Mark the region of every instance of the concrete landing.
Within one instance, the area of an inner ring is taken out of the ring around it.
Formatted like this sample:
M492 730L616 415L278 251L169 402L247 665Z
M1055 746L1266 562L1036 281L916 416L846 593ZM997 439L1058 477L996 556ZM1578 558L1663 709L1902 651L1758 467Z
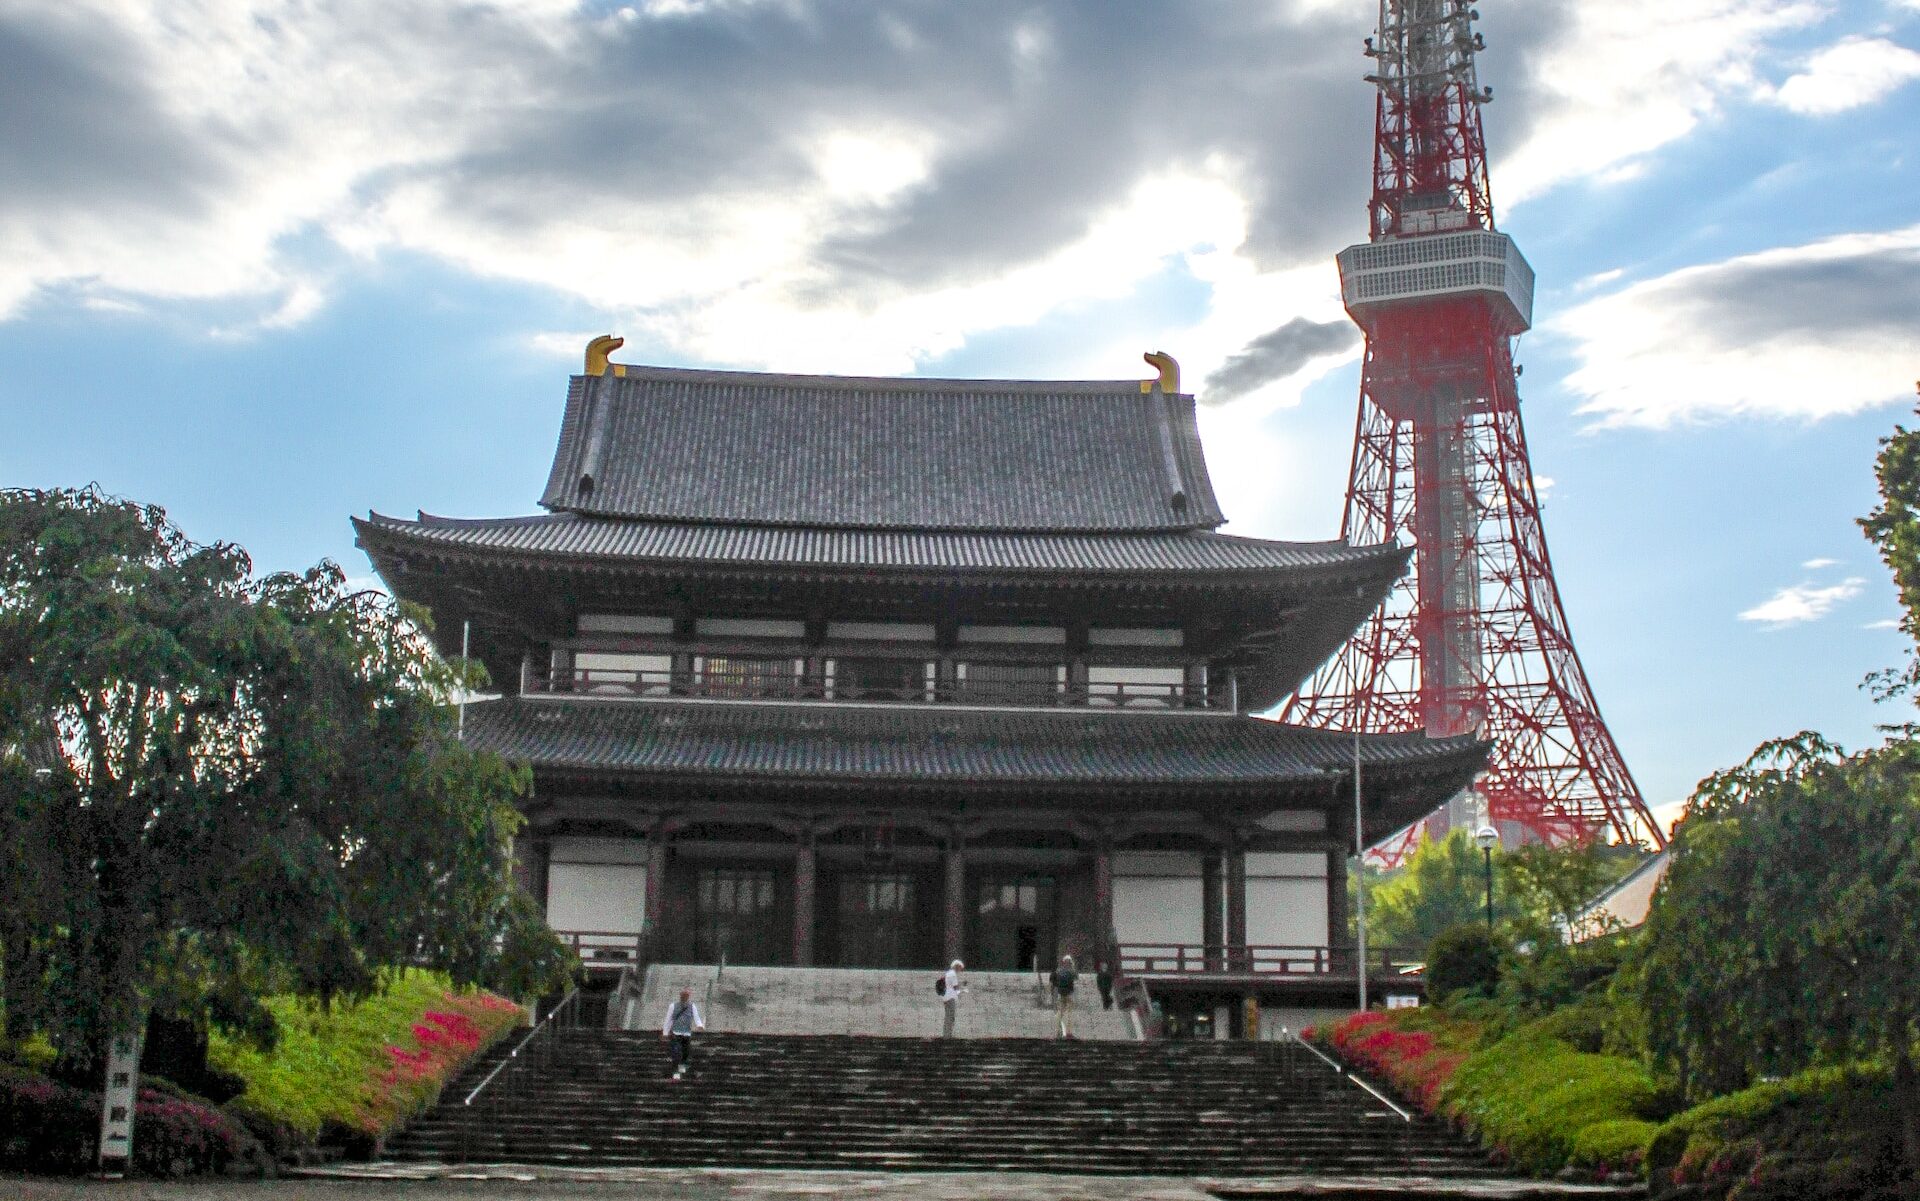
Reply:
M389 1197L417 1201L442 1198L518 1197L537 1198L616 1196L626 1201L793 1201L805 1198L861 1198L870 1201L1141 1201L1209 1201L1213 1198L1296 1198L1320 1201L1620 1201L1645 1194L1643 1189L1502 1178L1475 1180L1349 1175L1280 1176L1255 1180L1113 1176L1093 1178L1017 1172L929 1172L901 1173L630 1168L598 1169L479 1164L456 1167L378 1162L301 1170L297 1174L316 1193L328 1187L358 1187L350 1196L358 1201ZM236 1201L307 1192L295 1182L247 1184L219 1182ZM178 1197L202 1197L191 1184L180 1184ZM50 1188L45 1197L79 1196L81 1185L71 1194ZM382 1181L394 1187L390 1194L378 1190Z
M662 965L648 968L642 1002L629 1028L657 1030L680 987L691 987L709 1031L766 1034L926 1037L942 1033L942 1002L932 989L939 971L818 968L730 967L719 973L713 965ZM1037 980L1032 974L1012 972L966 972L955 1034L965 1038L1047 1038L1056 1034L1053 1009L1040 1007ZM1082 1040L1131 1041L1136 1037L1130 1017L1120 1009L1103 1011L1090 973L1075 992L1074 1034Z

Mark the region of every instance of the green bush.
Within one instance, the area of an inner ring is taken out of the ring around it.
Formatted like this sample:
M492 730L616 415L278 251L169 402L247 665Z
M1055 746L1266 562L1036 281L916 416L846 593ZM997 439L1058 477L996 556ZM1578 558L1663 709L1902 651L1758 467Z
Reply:
M521 1021L520 1008L488 993L454 994L445 975L412 971L395 978L386 992L360 1002L326 1007L284 996L266 1000L280 1033L271 1051L215 1032L209 1047L209 1063L244 1080L246 1088L228 1107L278 1152L292 1139L363 1144L382 1137L433 1103L444 1083L470 1060Z
M1648 1181L1656 1194L1679 1189L1709 1198L1736 1197L1741 1201L1803 1201L1810 1197L1844 1197L1875 1201L1910 1199L1919 1190L1912 1169L1903 1165L1898 1103L1890 1072L1870 1065L1810 1070L1709 1101L1667 1121L1652 1140L1647 1157Z
M1490 996L1500 982L1501 951L1491 932L1484 925L1470 923L1450 927L1435 938L1428 948L1425 972L1429 994L1437 1000L1460 994Z
M1441 1093L1441 1106L1489 1144L1501 1150L1515 1167L1534 1172L1551 1172L1566 1166L1615 1169L1640 1160L1646 1142L1632 1143L1637 1135L1653 1136L1655 1129L1650 1120L1671 1112L1667 1100L1644 1069L1631 1061L1578 1050L1554 1036L1548 1026L1536 1021L1467 1057ZM1588 1129L1603 1126L1587 1137Z
M1533 1027L1537 1033L1561 1041L1579 1051L1597 1054L1603 1052L1607 1044L1610 1010L1603 1001L1587 999L1556 1010L1534 1023Z
M1594 1041L1598 1006L1581 1013L1567 1011L1502 1034L1492 1034L1477 1021L1461 1017L1462 1011L1507 1015L1488 1001L1473 999L1464 1004L1359 1014L1316 1033L1318 1040L1351 1065L1383 1081L1422 1110L1453 1118L1516 1168L1543 1174L1571 1166L1600 1174L1638 1169L1659 1128L1656 1121L1673 1112L1671 1100L1635 1061L1576 1049L1565 1037Z
M1649 1145L1660 1129L1659 1124L1636 1118L1621 1118L1593 1123L1578 1131L1571 1141L1569 1162L1575 1165L1609 1171L1639 1171L1646 1156Z
M64 1085L18 1068L0 1066L0 1169L67 1175L85 1173L95 1166L101 1109L100 1095ZM265 1155L245 1129L223 1112L156 1079L155 1086L140 1088L135 1108L132 1170L147 1176L180 1176L224 1171L240 1162L265 1167Z

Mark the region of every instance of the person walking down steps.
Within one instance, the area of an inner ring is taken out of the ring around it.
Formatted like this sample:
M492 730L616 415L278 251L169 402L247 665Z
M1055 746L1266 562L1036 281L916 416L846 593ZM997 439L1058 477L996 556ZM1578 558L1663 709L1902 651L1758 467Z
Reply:
M1073 992L1077 981L1077 974L1072 957L1068 955L1061 958L1059 965L1052 974L1051 980L1055 993L1059 1036L1064 1039L1072 1039Z
M950 1038L954 1036L957 1014L957 997L964 991L960 974L964 967L963 961L956 959L937 983L942 1002L943 1017L942 1038Z
M1115 976L1111 967L1106 961L1096 961L1096 982L1103 1010L1111 1010L1114 1004L1113 995Z
M671 1079L675 1081L682 1079L690 1065L693 1033L705 1030L698 1008L693 1001L690 988L682 988L677 1001L670 1006L662 1030L662 1039L668 1041L674 1068Z

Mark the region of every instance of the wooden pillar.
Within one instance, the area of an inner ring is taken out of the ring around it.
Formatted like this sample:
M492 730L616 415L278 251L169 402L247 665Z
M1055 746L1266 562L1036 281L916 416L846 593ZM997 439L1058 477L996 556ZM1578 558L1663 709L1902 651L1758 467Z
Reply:
M1095 928L1093 942L1096 959L1106 960L1111 966L1115 957L1116 941L1113 892L1112 855L1110 844L1103 841L1096 847L1093 864L1094 910Z
M1348 930L1349 899L1348 894L1348 858L1344 845L1335 845L1327 850L1328 927L1326 941L1329 946L1346 946L1353 942Z
M792 963L796 966L813 967L815 916L816 872L816 852L811 834L802 836L795 853L792 952Z
M1226 941L1229 946L1239 949L1233 955L1243 957L1247 940L1246 886L1246 859L1243 845L1237 837L1226 853ZM1250 963L1236 963L1229 965L1240 970L1250 970Z
M965 866L964 841L956 835L949 844L944 854L944 872L945 876L943 918L943 953L947 963L961 958L963 953L965 910Z
M1207 970L1216 971L1223 969L1220 953L1225 940L1222 918L1223 898L1222 857L1218 848L1210 848L1204 853L1202 862L1203 914L1202 933Z
M644 922L644 934L656 956L666 953L666 932L663 927L665 909L667 860L667 837L663 829L657 826L649 833Z

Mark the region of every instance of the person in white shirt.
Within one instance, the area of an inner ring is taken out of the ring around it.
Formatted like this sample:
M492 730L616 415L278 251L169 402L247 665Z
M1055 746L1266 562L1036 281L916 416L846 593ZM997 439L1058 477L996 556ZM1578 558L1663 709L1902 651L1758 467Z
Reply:
M698 1009L692 999L690 988L682 988L678 999L668 1010L662 1029L662 1039L668 1041L674 1069L671 1079L678 1081L683 1077L691 1062L692 1037L695 1031L704 1031L704 1024Z
M957 998L963 990L960 974L964 967L962 961L956 959L951 964L944 977L944 989L942 993L943 1021L942 1038L949 1038L954 1036L957 1013Z

